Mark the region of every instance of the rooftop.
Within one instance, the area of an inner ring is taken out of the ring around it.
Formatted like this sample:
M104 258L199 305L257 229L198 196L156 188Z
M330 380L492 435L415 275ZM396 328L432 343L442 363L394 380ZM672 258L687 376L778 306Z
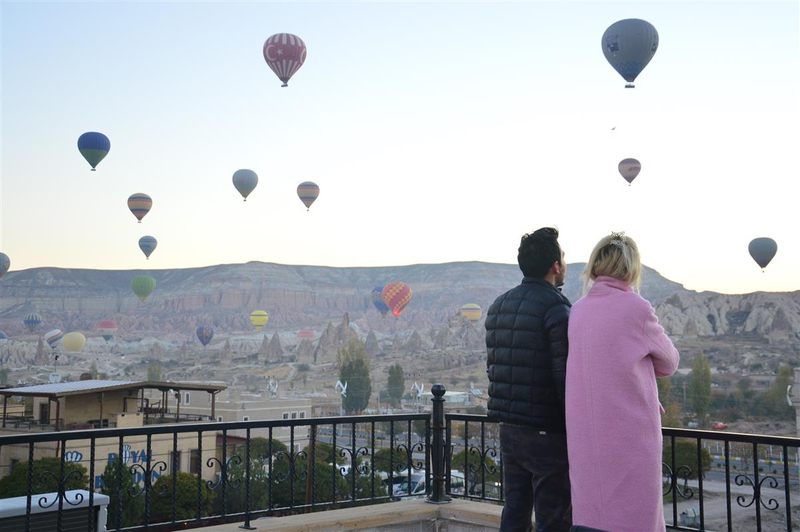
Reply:
M156 381L126 381L104 380L84 380L81 381L45 384L21 387L0 389L0 396L57 397L118 390L135 389L156 389L161 391L178 390L217 392L226 389L226 385L222 383L166 382Z

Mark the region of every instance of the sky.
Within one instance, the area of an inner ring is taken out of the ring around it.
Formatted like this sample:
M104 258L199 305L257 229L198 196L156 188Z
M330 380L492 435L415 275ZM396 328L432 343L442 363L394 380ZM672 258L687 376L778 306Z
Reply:
M2 2L2 176L0 180L0 250L11 256L12 270L46 266L105 269L169 269L251 261L334 266L376 266L467 261L515 263L520 236L545 225L557 225L568 262L586 261L596 241L612 231L623 231L638 242L645 264L691 289L734 293L800 290L798 195L800 128L800 12L797 2L566 2L430 3ZM599 39L610 24L624 18L644 18L657 28L660 38L657 54L630 90L603 57ZM285 89L264 61L261 47L268 36L283 31L301 36L309 49L306 62ZM111 139L111 152L94 173L76 149L77 138L85 131L101 131ZM766 235L778 241L778 254L763 274L747 253L749 240ZM245 203L231 184L232 174L242 167L258 173L259 185ZM139 191L151 195L155 205L140 225L127 209L126 197ZM320 185L320 197L308 212L296 196L296 186L307 179ZM618 174L617 163L628 156L640 159L643 169L631 187ZM158 247L147 262L136 244L144 234L158 238Z

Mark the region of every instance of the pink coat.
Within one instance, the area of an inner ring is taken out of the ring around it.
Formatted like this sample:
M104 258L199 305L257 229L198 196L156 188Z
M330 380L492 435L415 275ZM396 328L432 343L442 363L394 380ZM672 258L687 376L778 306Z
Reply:
M599 277L586 296L572 306L568 329L569 345L566 378L566 423L574 524L616 532L660 532L665 530L662 495L662 438L656 378L673 374L678 366L679 354L661 326L651 305L624 282L610 277Z

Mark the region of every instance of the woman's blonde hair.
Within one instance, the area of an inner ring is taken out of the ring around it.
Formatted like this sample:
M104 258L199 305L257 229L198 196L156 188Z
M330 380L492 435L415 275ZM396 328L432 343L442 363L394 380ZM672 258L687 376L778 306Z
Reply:
M625 282L632 286L637 292L640 290L642 266L638 247L633 239L625 236L624 231L603 237L597 244L593 250L582 274L584 285L584 294L588 291L595 279L601 276L608 276Z

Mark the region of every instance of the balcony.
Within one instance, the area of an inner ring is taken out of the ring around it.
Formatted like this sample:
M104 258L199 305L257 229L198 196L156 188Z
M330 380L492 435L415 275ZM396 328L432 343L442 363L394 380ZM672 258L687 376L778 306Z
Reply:
M46 504L63 513L84 502L70 499L69 493L92 486L109 494L108 530L175 530L202 527L209 531L260 530L434 530L437 525L452 530L497 530L503 498L502 467L496 424L484 416L444 413L443 387L436 386L433 415L422 413L219 423L152 424L138 427L37 433L0 436L0 476L14 475L20 481L14 485L32 508ZM675 530L787 530L796 528L800 481L797 457L800 439L664 428L664 502L668 528ZM87 511L86 530L96 530L95 516ZM57 505L40 493L59 492ZM46 472L37 465L49 458L52 468ZM255 430L266 432L267 438L250 437ZM274 436L289 432L285 443ZM88 490L91 508L95 491Z

